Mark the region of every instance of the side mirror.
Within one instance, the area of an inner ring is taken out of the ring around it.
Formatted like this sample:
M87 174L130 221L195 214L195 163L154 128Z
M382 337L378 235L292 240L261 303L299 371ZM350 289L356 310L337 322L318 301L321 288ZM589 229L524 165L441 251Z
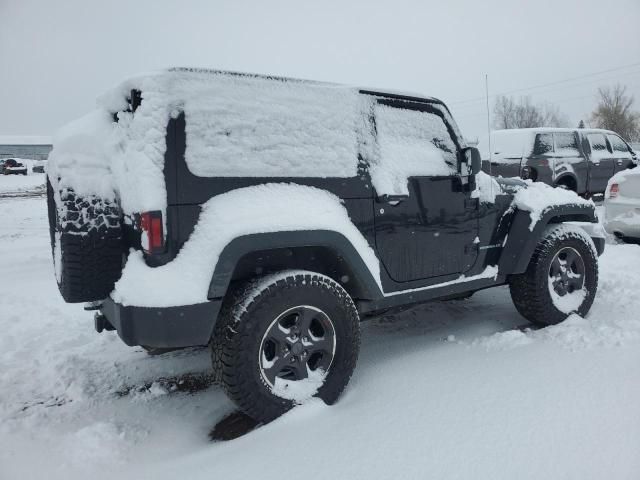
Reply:
M474 175L478 174L481 170L482 162L480 153L478 149L474 147L467 147L462 150L461 155L460 173L465 176L470 175Z

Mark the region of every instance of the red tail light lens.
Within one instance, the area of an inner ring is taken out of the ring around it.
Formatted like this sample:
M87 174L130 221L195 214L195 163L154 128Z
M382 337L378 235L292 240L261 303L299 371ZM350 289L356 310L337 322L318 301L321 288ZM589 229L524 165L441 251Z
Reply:
M153 254L162 253L164 250L164 241L163 228L162 211L151 211L149 212L143 212L140 217L140 225L142 233L141 240L142 247L146 253Z
M609 198L614 198L618 196L619 192L619 185L615 183L611 185L609 192Z

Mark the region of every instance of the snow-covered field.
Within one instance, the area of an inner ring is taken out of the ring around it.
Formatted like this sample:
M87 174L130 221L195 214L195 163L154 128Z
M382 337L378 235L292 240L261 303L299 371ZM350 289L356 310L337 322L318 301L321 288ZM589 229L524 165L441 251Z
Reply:
M364 324L360 363L343 399L332 408L315 401L298 408L278 420L236 440L223 443L209 442L208 431L234 407L216 387L206 387L210 360L206 349L188 350L152 357L139 348L127 348L113 332L94 333L91 315L78 306L64 304L55 286L49 243L44 197L3 196L3 192L33 190L35 177L0 177L0 474L0 479L142 478L233 479L304 477L329 479L418 478L451 479L640 479L640 246L608 245L600 264L600 288L593 308L587 319L572 318L560 326L531 331L515 311L504 287L477 293L470 300L426 305L393 317L381 318Z

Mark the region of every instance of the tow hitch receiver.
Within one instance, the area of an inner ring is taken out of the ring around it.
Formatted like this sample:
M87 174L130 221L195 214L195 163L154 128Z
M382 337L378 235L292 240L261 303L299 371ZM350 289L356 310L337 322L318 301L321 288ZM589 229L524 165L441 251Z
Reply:
M94 322L95 330L100 334L103 330L112 331L116 329L112 326L104 315L96 311L94 318Z

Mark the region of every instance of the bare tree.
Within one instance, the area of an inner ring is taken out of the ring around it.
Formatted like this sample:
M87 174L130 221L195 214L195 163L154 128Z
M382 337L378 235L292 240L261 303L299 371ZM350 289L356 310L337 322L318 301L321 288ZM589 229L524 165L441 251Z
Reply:
M531 101L531 97L521 97L517 100L511 97L501 96L497 96L494 108L494 126L499 129L527 128L538 127L561 127L568 126L568 120L566 116L560 112L558 108L551 105L534 105Z
M640 113L632 110L634 100L633 96L626 94L627 87L619 84L611 88L609 87L602 87L598 89L599 99L598 105L591 115L591 121L596 127L615 131L624 138L630 141L640 140Z

